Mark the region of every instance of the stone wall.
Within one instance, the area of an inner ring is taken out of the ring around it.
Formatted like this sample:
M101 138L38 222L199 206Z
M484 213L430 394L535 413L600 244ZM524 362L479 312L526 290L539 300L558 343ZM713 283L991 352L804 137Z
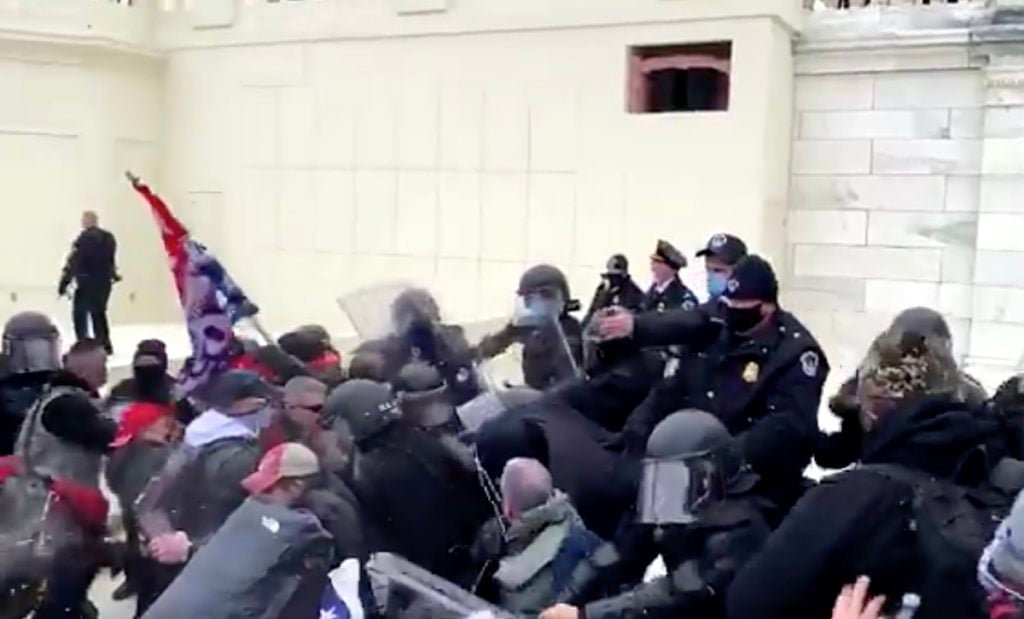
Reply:
M827 347L841 375L851 372L873 335L901 309L922 304L940 309L952 323L957 355L989 384L997 383L1017 363L1024 348L1024 213L1018 197L1024 178L1024 108L1006 104L1024 102L1024 92L1013 78L1005 83L1011 94L996 94L990 52L967 42L1009 27L992 25L994 13L975 7L948 7L916 13L882 10L811 15L798 46L790 209L786 226L790 255L785 301L804 317Z

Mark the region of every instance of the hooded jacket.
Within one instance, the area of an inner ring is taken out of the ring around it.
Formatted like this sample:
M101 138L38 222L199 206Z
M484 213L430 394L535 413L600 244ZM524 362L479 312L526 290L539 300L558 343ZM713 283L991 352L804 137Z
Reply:
M728 594L728 617L733 618L827 618L842 587L862 575L870 576L873 594L883 594L898 603L920 571L916 565L916 540L911 528L913 516L913 488L862 466L829 478L805 495L768 541L763 550L739 573ZM996 419L968 407L949 395L917 396L903 401L900 408L890 412L866 439L862 459L863 464L895 464L965 485L977 484L986 479L992 466L1002 456L1002 440ZM919 612L915 619L934 619Z

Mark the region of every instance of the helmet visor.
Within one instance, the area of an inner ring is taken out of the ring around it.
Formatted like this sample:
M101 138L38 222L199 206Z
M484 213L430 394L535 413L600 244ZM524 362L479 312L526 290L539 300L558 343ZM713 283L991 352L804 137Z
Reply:
M60 366L60 344L58 338L45 338L36 337L27 339L13 338L7 338L4 342L4 352L8 361L8 371L12 373L22 373L57 370Z
M714 460L705 457L683 460L649 459L645 461L640 487L638 505L638 521L644 524L657 525L694 523L702 509L723 499L725 495L725 485L720 471Z

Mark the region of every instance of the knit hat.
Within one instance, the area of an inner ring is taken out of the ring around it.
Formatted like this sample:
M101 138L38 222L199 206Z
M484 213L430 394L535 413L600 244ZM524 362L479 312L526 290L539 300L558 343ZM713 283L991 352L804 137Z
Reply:
M959 385L959 369L947 350L927 345L924 336L910 337L905 333L901 334L886 332L879 336L872 344L858 373L860 385L871 384L875 396L890 399L901 399L908 396L957 392Z
M284 443L271 449L263 456L256 471L244 479L240 484L251 494L260 494L265 492L283 479L308 477L320 473L320 466L316 454L307 447L298 443Z
M168 356L165 343L157 339L147 339L139 342L133 357L133 365L137 365L138 360L143 357L151 357L157 359L160 366L166 368L168 365Z

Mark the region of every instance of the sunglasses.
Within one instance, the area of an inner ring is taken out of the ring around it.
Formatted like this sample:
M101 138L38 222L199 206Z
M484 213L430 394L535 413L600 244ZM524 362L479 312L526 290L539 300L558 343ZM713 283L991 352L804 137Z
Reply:
M322 412L324 408L324 404L312 405L303 405L295 403L286 403L286 408L306 410L318 414Z

